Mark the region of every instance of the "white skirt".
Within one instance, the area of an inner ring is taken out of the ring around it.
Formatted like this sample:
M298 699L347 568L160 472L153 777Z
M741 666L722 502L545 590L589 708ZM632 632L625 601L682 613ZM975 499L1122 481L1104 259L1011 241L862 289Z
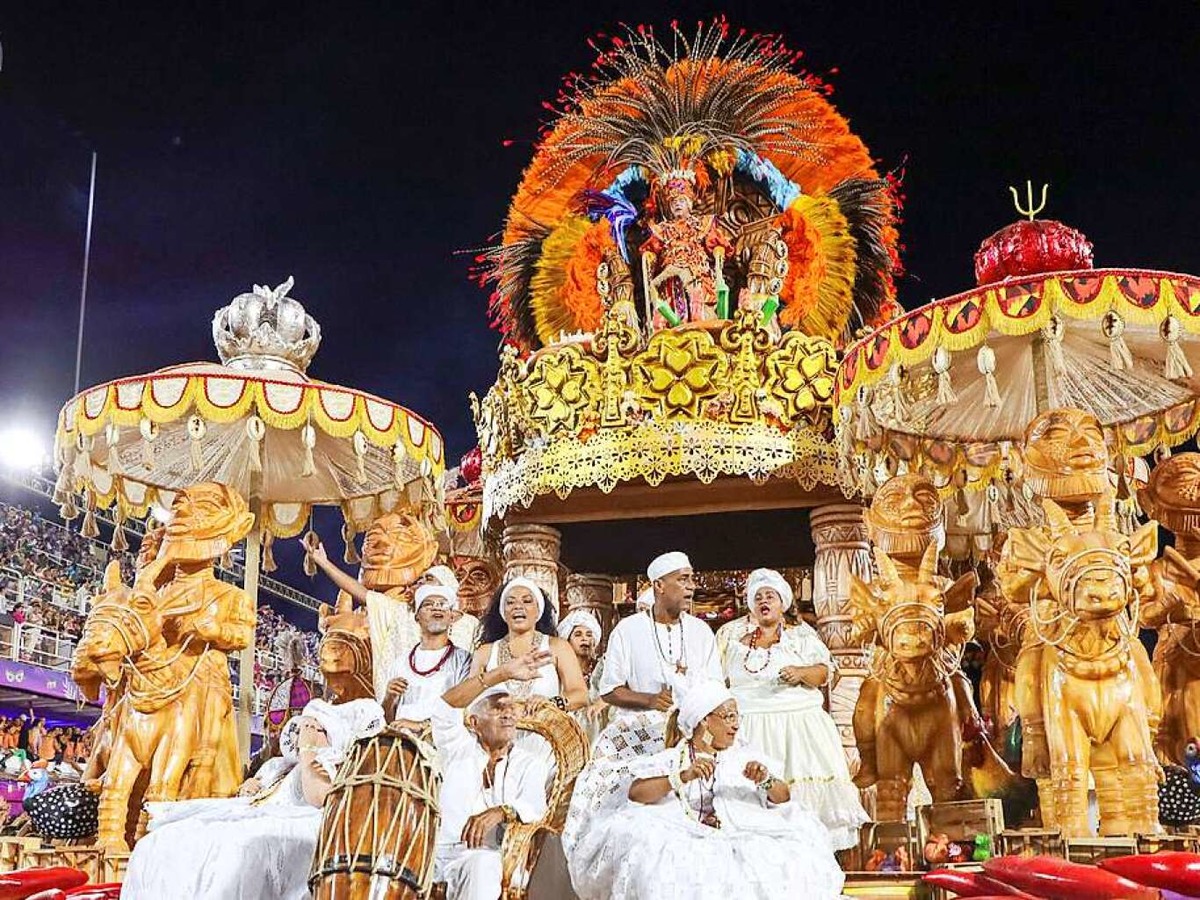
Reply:
M686 817L674 802L650 806L629 802L624 809L595 820L570 858L572 879L577 894L586 900L779 900L783 898L830 900L839 896L844 880L817 821L801 809L790 815L779 809L780 827L768 832L735 828L731 823L720 829L704 826Z
M245 799L233 798L226 800L202 800L163 805L158 825L138 842L132 854L120 896L128 900L309 900L307 878L319 838L322 811L314 807L279 804L250 805Z
M828 830L835 851L858 846L860 826L870 820L861 803L858 789L851 780L846 759L836 727L822 707L816 706L806 710L756 713L743 711L738 737L783 763L783 772L777 774L792 783L792 797L816 815Z

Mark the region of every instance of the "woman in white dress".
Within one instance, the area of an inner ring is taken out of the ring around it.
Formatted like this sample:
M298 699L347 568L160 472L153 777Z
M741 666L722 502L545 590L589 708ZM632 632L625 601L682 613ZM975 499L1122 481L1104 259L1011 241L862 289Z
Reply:
M791 783L794 797L813 812L829 830L834 849L841 850L858 845L860 826L869 820L850 777L846 758L833 720L824 708L821 688L831 681L834 670L832 655L814 630L805 623L785 628L783 615L793 602L793 590L780 573L769 569L755 569L748 578L746 596L752 628L725 648L723 668L742 715L742 731L746 740L782 762L781 776Z
M577 658L588 690L588 704L572 713L587 737L589 745L593 744L608 723L611 710L608 704L600 697L599 687L603 664L603 660L598 658L599 649L603 636L602 625L593 613L585 609L575 609L561 620L557 629L559 637L568 642Z
M511 660L533 652L541 654L544 661L538 678L532 681L509 681L501 684L517 701L525 701L535 696L546 698L565 711L577 710L588 703L588 693L578 661L570 645L554 633L554 613L540 587L529 579L518 577L510 580L500 589L481 622L481 643L475 651L468 680L477 679L488 687L497 687L497 683L485 682L484 674L500 667ZM467 706L470 692L452 687L444 696L451 706Z
M604 815L596 815L586 833L571 848L568 858L574 889L582 900L731 900L775 900L786 897L825 900L838 897L844 880L825 829L813 815L792 800L789 785L776 776L780 764L738 739L738 707L729 690L717 682L701 682L690 690L668 722L667 750L630 761L632 780L626 792L613 794Z
M269 760L235 798L193 800L145 804L150 815L149 832L135 845L121 893L128 900L306 900L310 897L306 881L319 837L322 805L338 768L352 742L378 733L384 726L383 710L375 700L364 699L336 705L320 700L310 701L300 715L290 720L280 737L282 756Z

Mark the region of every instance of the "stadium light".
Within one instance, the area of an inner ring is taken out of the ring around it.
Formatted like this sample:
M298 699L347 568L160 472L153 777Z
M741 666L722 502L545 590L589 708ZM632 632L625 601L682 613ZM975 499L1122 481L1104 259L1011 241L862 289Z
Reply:
M12 426L0 432L0 466L12 470L34 470L45 463L47 455L45 443L35 430L25 426Z

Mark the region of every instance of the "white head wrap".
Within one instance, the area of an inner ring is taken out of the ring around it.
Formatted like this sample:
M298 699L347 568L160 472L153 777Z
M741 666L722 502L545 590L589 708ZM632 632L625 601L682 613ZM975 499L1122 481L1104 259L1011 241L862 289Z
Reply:
M460 584L453 570L447 566L443 565L434 565L425 571L423 577L432 578L438 584L452 589L456 592L460 589Z
M424 601L435 597L446 600L449 609L455 610L459 608L456 591L452 586L440 584L424 584L417 587L414 596L414 614L419 611Z
M320 749L319 754L335 765L343 758L350 745L355 741L378 734L384 727L384 710L374 699L363 699L337 704L314 698L306 705L300 715L289 720L279 737L282 756L290 761L298 761L300 749L299 742L301 718L315 719L324 729L329 742L329 747Z
M687 555L679 551L670 551L659 556L652 560L647 569L648 578L652 582L685 568L693 568Z
M652 608L654 604L654 595L652 587L648 587L639 594L636 600L636 609L640 611L643 610L648 610Z
M537 604L537 619L540 619L545 609L546 599L541 587L531 580L524 577L516 577L507 582L502 589L500 597L500 612L504 613L508 597L515 588L524 587L532 593Z
M758 592L763 588L771 588L777 591L782 601L782 610L786 612L791 607L794 600L794 593L790 585L780 573L774 570L765 568L759 568L752 571L748 577L745 596L747 604L751 609Z
M598 646L601 641L603 635L601 623L592 613L584 609L578 609L571 612L558 623L557 632L560 638L567 640L575 629L579 627L585 627L591 632L594 644Z
M707 680L696 683L683 697L678 706L678 725L684 736L690 738L701 721L716 709L734 697L722 682L714 680Z

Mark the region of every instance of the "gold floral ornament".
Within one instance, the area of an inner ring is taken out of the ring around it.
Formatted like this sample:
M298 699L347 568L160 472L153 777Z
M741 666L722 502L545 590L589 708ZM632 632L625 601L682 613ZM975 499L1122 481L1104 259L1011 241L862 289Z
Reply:
M643 386L643 395L657 403L661 415L668 417L677 414L693 417L698 416L700 402L716 395L728 369L728 359L717 347L708 331L702 328L661 331L655 334L649 344L647 355L638 362L635 371Z
M707 483L720 476L746 477L758 483L772 477L794 478L809 490L817 484L840 485L837 450L828 437L837 353L828 340L792 332L777 340L754 314L739 310L733 319L659 331L646 343L615 306L607 311L595 334L574 335L557 345L539 350L522 364L511 350L503 353L496 383L484 397L472 400L483 460L483 515L486 520L551 493L565 499L575 488L596 487L607 493L623 482L641 478L654 486L668 477L689 476Z
M540 425L545 434L550 435L565 430L573 430L578 426L582 412L593 405L598 368L593 360L584 358L577 346L566 346L555 352L541 356L531 365L525 393L529 403L529 417Z

